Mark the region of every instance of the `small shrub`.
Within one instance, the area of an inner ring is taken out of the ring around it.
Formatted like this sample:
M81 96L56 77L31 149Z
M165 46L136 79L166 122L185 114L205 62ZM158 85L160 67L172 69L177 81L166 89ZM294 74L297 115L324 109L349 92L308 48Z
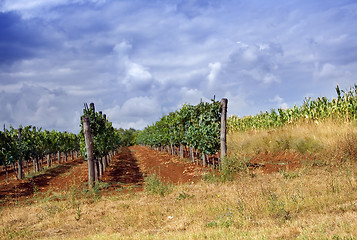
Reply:
M222 161L221 170L221 178L223 182L232 181L237 173L248 174L249 172L249 158L243 157L241 157L237 155L233 156L227 157Z
M144 178L145 184L145 189L148 193L152 194L156 194L162 196L164 196L172 192L173 188L171 184L166 184L161 181L156 175L157 174L152 174Z
M278 220L284 220L282 221L290 220L291 218L289 211L288 212L285 208L285 203L279 199L279 197L274 193L270 193L268 197L268 204L267 209L268 207L268 212L270 212L272 216Z

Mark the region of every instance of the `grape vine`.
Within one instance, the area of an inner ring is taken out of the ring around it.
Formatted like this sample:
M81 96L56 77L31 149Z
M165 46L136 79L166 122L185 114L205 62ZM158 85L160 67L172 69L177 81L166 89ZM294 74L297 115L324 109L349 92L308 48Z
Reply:
M190 147L203 154L208 155L218 154L220 147L221 105L219 101L211 100L211 103L202 102L195 106L186 104L178 111L172 112L164 116L157 122L147 127L137 135L137 143L142 144L157 148L163 148L168 147L172 149L183 147Z

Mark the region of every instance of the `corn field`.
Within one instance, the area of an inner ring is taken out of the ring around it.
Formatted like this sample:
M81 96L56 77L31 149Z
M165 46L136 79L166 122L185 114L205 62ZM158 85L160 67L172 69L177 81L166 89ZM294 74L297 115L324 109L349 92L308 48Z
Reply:
M230 116L227 123L228 131L233 132L251 130L259 130L277 128L289 124L295 124L304 121L313 121L317 123L320 121L330 118L346 121L347 122L352 121L357 119L357 83L354 86L347 90L341 90L338 85L336 88L337 97L330 100L325 97L319 97L315 99L309 98L305 99L302 106L293 105L293 107L285 109L280 108L276 111L275 109L271 109L270 112L266 111L253 116L249 115L241 118L237 116Z

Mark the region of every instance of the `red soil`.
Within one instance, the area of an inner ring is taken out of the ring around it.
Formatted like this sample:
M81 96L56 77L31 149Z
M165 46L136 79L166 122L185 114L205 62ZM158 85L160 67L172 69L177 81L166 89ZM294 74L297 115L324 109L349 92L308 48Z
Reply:
M123 147L120 151L112 160L101 179L102 182L110 183L108 188L105 192L108 194L113 191L127 187L134 186L137 191L142 189L144 176L154 173L162 179L162 181L176 184L178 183L197 182L204 173L211 170L195 164L186 159L182 159L163 152L159 152L143 146L135 146L131 147ZM5 205L10 204L16 201L30 199L35 192L55 192L66 191L72 186L80 187L85 187L88 180L87 162L81 158L77 158L68 162L60 164L41 173L34 177L19 181L15 177L13 173L9 175L10 180L6 184L4 171L0 173L0 205ZM301 166L301 156L285 153L282 154L274 155L261 154L254 157L250 160L250 167L262 172L267 173L275 172L282 168L292 170Z

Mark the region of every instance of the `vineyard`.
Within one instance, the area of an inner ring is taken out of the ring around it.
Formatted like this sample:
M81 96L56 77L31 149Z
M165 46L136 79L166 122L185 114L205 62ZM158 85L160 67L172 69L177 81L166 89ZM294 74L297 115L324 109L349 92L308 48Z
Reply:
M8 174L9 167L18 173L16 175L18 179L23 179L25 171L24 170L23 162L26 162L26 173L30 175L30 160L32 163L33 172L38 172L43 167L45 158L47 166L50 167L56 159L58 164L61 163L61 155L65 156L62 160L66 162L69 155L73 159L80 149L79 138L76 134L64 132L58 132L54 130L50 131L45 130L31 126L22 127L15 129L10 126L10 130L4 127L4 131L0 131L0 150L0 163L5 169L7 176Z
M96 112L95 107L92 102L89 109L86 104L83 110L83 115L81 118L81 145L84 153L88 162L88 181L90 188L95 182L99 182L99 181L115 152L119 148L120 144L120 136L117 130L115 130L111 123L106 119L106 115L101 112Z
M89 107L85 104L81 121L81 130L78 135L66 132L49 131L31 126L21 127L17 129L11 127L0 132L1 141L0 162L8 176L9 171L16 172L17 179L23 179L25 175L30 173L30 165L33 173L41 170L45 164L49 167L57 160L58 165L62 161L66 162L69 155L73 160L75 155L84 156L88 163L89 185L99 181L115 152L126 141L123 137L125 132L115 129L102 112L96 112L93 104ZM221 164L221 147L225 155L225 124L222 119L226 113L227 106L218 101L212 99L210 103L202 102L196 106L185 104L181 109L164 116L157 122L136 133L136 144L148 146L154 149L167 152L182 158L189 158L198 164L215 168ZM340 120L346 122L356 121L357 117L357 84L347 90L341 90L338 85L336 89L337 97L330 100L325 97L320 97L316 99L306 98L301 106L294 105L290 108L267 111L253 116L246 116L241 118L236 116L230 116L227 123L227 128L230 133L243 132L251 130L262 130L277 129L282 127L312 122L316 124L328 119Z
M230 116L226 126L227 100L202 102L197 105L183 105L181 109L170 113L142 130L115 129L105 114L96 110L94 104L84 105L79 134L46 130L31 126L15 129L11 126L0 131L0 160L3 168L0 172L0 208L1 214L0 239L354 239L357 234L356 216L357 162L357 85L347 90L336 89L337 97L330 100L324 97L315 99L307 98L302 105L286 109L280 109L244 117ZM226 127L228 131L226 144Z
M222 127L222 106L224 106L224 116L226 113L226 108L227 100L222 100L223 104L219 101L211 100L211 103L206 103L202 102L195 106L186 104L178 111L173 112L163 117L153 125L147 127L139 133L137 141L140 144L146 145L161 151L165 150L173 155L177 155L181 157L191 158L192 161L202 159L202 166L210 165L214 166L219 164L219 153L221 145L221 133L222 129L225 133L225 125Z

